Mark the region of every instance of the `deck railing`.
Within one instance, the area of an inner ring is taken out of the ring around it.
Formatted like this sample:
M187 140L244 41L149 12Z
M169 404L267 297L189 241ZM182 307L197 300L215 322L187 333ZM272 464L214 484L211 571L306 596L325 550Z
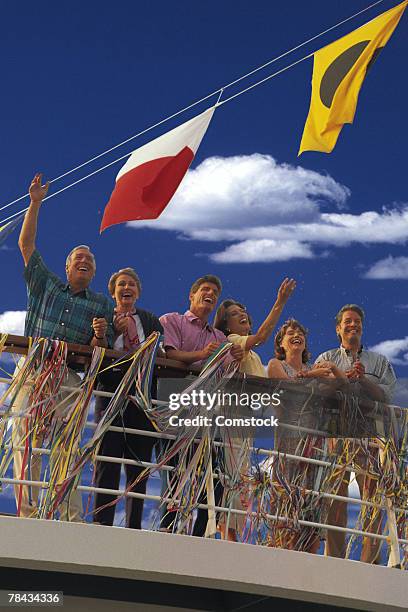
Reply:
M406 492L408 486L404 453L406 449L402 442L398 449L400 462L399 469L399 492L395 491L395 496L382 494L381 502L345 496L315 488L308 488L303 484L301 491L302 495L309 495L329 503L335 501L373 509L384 513L386 517L382 534L353 527L344 527L297 517L296 528L315 528L319 530L336 531L385 542L389 545L389 554L388 565L405 567L408 541L406 538L408 509ZM279 449L250 447L249 450L255 455L272 461L270 469L263 461L263 467L272 481L275 477L273 461L298 462L302 464L333 471L338 470L354 472L356 468L343 462L337 464L335 456L328 457L322 452L322 459L315 453L313 457L300 455L286 450L283 454ZM194 508L206 508L213 517L215 512L228 516L242 515L250 522L259 518L259 505L245 510L236 509L229 506L216 506L211 491L213 477L207 484L208 501L213 503L197 503ZM138 493L127 490L100 489L94 486L78 485L78 491L91 494L98 492L114 496L126 496L138 499L151 500L164 506L168 503L174 506L182 502L171 497ZM195 368L187 368L181 363L161 358L156 358L155 373L158 378L180 378L199 374ZM151 472L172 472L176 469L174 465L139 461L131 459L96 455L95 460L99 462L117 463L148 468ZM275 530L293 527L293 517L274 513L274 507L270 506L267 512L263 509L262 520L274 525ZM30 344L30 339L17 336L8 336L3 345L3 351L22 355L27 354ZM161 440L177 439L175 435L164 432L155 432L122 427L117 427L110 425L109 431L121 432L127 435L146 436ZM76 345L68 345L69 361L77 366L88 364L92 353L92 348ZM0 479L2 484L29 486L47 489L49 485L48 481L37 481L12 478L5 475ZM280 426L283 430L296 431L300 435L327 436L327 432L312 428L281 422ZM406 409L398 407L382 407L394 415L406 423ZM124 355L115 351L106 350L104 364L113 363ZM0 421L3 426L3 452L9 449L11 442L4 433L7 428L4 415ZM240 444L231 443L227 444L219 440L211 440L215 448L227 447L239 450ZM256 388L265 386L265 380L249 376L246 381ZM30 452L47 456L51 453L49 448L31 448ZM384 445L379 442L371 442L372 452L382 453ZM215 474L213 478L222 477L224 486L228 488L228 475ZM112 397L112 393L93 390L93 395ZM6 417L10 415L7 406L0 406L0 410ZM93 431L97 426L88 420L85 427ZM1 377L0 382L7 385L11 383L11 378ZM166 401L152 400L154 406L166 405ZM74 395L80 392L78 388L67 389ZM12 450L25 450L24 446L14 446ZM402 501L402 507L396 504L396 500ZM231 479L239 482L239 475ZM378 405L373 403L375 409L378 413Z

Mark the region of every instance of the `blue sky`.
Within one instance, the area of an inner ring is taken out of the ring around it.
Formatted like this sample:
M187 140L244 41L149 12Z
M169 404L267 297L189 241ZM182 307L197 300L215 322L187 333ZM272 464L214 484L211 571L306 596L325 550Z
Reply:
M65 257L75 244L88 243L97 256L97 273L93 287L104 292L111 272L129 265L138 271L144 284L140 305L159 314L187 309L189 287L200 274L215 273L223 279L225 296L244 302L259 325L275 300L277 288L285 276L295 277L299 284L282 317L294 316L309 328L312 356L336 345L333 316L345 302L359 302L366 310L365 344L379 347L393 360L399 378L408 379L408 335L406 330L408 265L408 198L406 180L408 18L406 14L363 85L354 126L345 126L333 154L308 153L296 158L310 97L311 59L218 109L192 166L193 170L159 222L149 227L115 226L99 235L100 222L121 162L45 203L41 213L37 244L49 268L63 276ZM25 193L34 173L41 170L48 180L105 150L367 6L370 0L318 0L283 2L231 0L134 2L123 0L119 3L30 1L2 4L0 145L2 162L0 206ZM26 300L22 261L15 232L0 251L3 288L0 306L0 330L21 332ZM388 0L258 74L260 78L339 38L397 3ZM141 145L194 115L194 110L126 146L89 167L89 172ZM272 355L272 342L259 350L265 364ZM179 214L185 201L192 202L190 215ZM50 193L68 184L69 180L52 185ZM0 219L19 208L14 207L0 213ZM73 181L87 174L87 169L72 176ZM408 399L408 384L404 395L400 392L400 402ZM158 481L150 481L150 488L156 492Z
M394 362L399 377L407 377L408 336L406 331L408 262L405 246L408 238L408 207L405 148L408 89L405 65L408 23L406 14L363 85L354 126L345 126L333 154L309 153L296 157L309 104L312 64L310 59L217 110L188 177L159 222L148 227L115 226L98 235L101 218L121 162L45 203L41 213L37 245L52 270L63 275L65 256L75 244L88 243L98 258L94 289L104 292L111 272L130 265L138 271L144 284L140 305L157 313L187 309L189 288L194 279L205 273L217 273L224 282L223 297L233 297L245 303L259 325L273 303L281 280L287 275L296 278L299 284L282 317L295 316L309 328L312 355L335 346L334 315L345 302L361 303L367 314L364 342L369 346L380 345ZM49 2L5 4L2 10L4 27L0 41L2 80L0 124L2 159L1 204L24 194L35 171L42 171L50 179L103 151L368 5L368 0L295 2L285 3L231 1L134 3L126 0L115 6L93 2ZM3 282L0 327L17 330L23 315L4 313L24 311L26 302L22 260L13 234L1 251ZM346 34L397 3L386 1L258 74L260 78ZM76 179L157 136L205 108L205 104L115 152L71 178ZM259 350L265 363L272 355L272 343ZM191 203L188 215L181 214L186 201ZM53 184L51 193L69 181Z

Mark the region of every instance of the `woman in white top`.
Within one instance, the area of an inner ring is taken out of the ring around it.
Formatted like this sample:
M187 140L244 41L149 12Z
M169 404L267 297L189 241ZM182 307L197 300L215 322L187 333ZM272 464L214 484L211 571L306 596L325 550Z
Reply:
M256 332L252 334L252 320L245 307L234 300L224 300L220 305L215 316L214 327L222 331L232 343L240 345L245 351L244 357L240 364L239 371L246 374L262 377L266 377L266 372L259 356L253 349L255 347L266 342L270 337L275 326L287 301L295 288L296 282L292 279L285 278L278 291L278 295L275 303L264 321ZM240 452L226 445L224 458L227 473L232 473L237 470L238 463L241 463L241 473L249 472L249 450L247 450L247 457L243 460L236 455ZM245 524L245 516L233 514L229 519L228 540L237 541L237 533L242 534ZM231 508L241 510L245 509L241 499L243 492L235 494L231 504ZM219 523L220 531L225 539L225 518L223 517ZM234 437L233 444L244 447L243 440L239 440ZM246 438L245 442L249 447L252 441Z
M227 336L229 341L235 344L239 344L245 351L245 355L240 364L240 372L265 377L266 375L265 370L259 357L253 350L254 347L267 342L271 335L286 303L296 286L296 280L285 278L278 291L278 295L275 303L264 321L256 332L252 334L252 320L245 307L234 300L224 300L220 305L217 310L214 323L214 327L220 330Z

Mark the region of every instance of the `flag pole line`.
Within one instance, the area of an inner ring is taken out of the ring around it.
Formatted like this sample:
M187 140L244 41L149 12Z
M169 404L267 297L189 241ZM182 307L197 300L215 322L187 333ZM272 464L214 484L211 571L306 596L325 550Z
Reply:
M300 59L257 82L224 100L219 102L216 102L215 107L219 107L226 103L271 79L284 72L314 55L314 51ZM111 166L128 157L131 153L127 153L86 175L55 192L45 197L43 201L45 201L60 194L70 188L76 185L101 172ZM28 207L25 208L11 215L0 221L0 224L5 223L22 214L28 210ZM219 98L220 99L223 89L222 87Z
M128 157L131 153L127 153L122 156L110 162L102 167L75 181L53 193L49 195L44 198L43 202L58 195L63 192L76 185L101 172L111 166ZM27 211L29 207L23 209L11 215L0 221L0 225L22 214Z
M297 45L289 50L286 51L242 76L224 86L224 89L228 88L261 70L265 68L295 51L312 42L327 33L333 30L358 16L384 1L385 0L377 0L377 1L332 26L326 29Z
M222 106L222 105L251 90L269 80L275 77L309 58L313 56L315 52L313 52L277 71L246 88L240 91L226 99L216 104L216 107Z
M202 102L219 93L224 89L221 87L202 98L163 119L143 130L101 153L93 157L49 181L50 184L54 183L102 157L116 149L141 136L164 123L194 107ZM0 207L0 211L20 201L30 195L27 193L7 204ZM119 159L129 156L129 153L128 153ZM25 209L19 212L23 212L28 209ZM115 162L120 160L115 160ZM71 184L75 185L76 183Z
M79 170L129 142L139 137L214 96L218 93L219 97L215 106L219 106L250 90L295 65L312 56L314 52L304 57L290 65L243 90L221 102L219 102L224 90L236 84L297 50L327 33L335 29L376 6L384 2L384 0L378 0L373 3L297 45L227 84L217 89L196 101L150 126L130 137L82 163L50 180L50 184L54 183ZM127 154L113 161L99 169L72 183L43 199L45 200L57 195L100 172L130 155L128 152ZM0 211L4 210L28 197L27 193L0 207ZM27 211L27 207L0 221L0 225Z

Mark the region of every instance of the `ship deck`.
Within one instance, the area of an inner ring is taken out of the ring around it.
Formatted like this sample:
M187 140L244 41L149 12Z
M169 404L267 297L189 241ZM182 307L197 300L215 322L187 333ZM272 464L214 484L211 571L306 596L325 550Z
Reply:
M125 528L1 516L0 521L2 540L0 559L2 590L43 590L64 592L64 610L245 610L249 612L265 610L321 610L338 609L403 611L407 609L408 581L406 573L396 569L286 550L158 532L130 530Z

